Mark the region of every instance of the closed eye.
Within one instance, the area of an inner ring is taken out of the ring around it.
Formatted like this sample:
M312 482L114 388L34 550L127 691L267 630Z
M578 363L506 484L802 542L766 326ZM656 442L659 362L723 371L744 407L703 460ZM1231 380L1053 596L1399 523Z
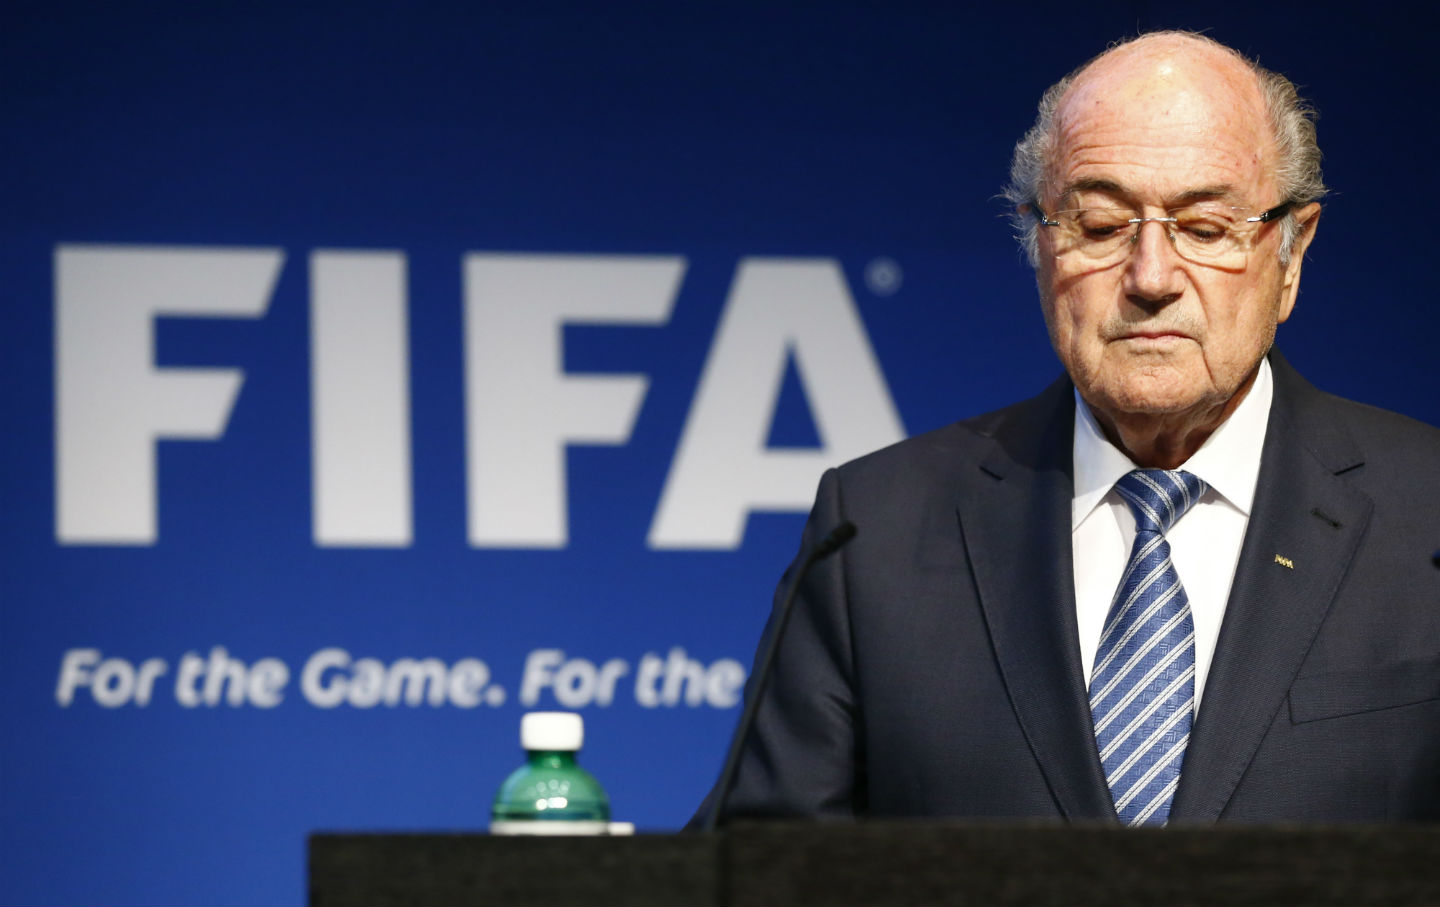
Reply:
M1091 239L1105 239L1113 237L1127 229L1129 225L1124 223L1092 225L1082 223L1081 228L1085 236Z
M1211 243L1220 241L1226 238L1231 231L1228 225L1221 221L1206 219L1181 219L1178 223L1178 228L1191 238L1202 243Z
M1116 238L1133 228L1129 221L1133 214L1123 210L1089 209L1075 212L1076 224L1085 237L1090 240L1102 240Z

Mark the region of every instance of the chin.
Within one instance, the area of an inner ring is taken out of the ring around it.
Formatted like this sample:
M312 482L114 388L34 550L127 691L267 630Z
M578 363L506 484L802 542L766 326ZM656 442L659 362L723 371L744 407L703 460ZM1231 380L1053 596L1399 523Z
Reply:
M1165 376L1144 375L1133 377L1121 383L1110 396L1118 411L1138 415L1165 415L1185 412L1206 403L1210 398L1209 394L1197 392L1197 383L1185 381L1182 376L1172 375Z

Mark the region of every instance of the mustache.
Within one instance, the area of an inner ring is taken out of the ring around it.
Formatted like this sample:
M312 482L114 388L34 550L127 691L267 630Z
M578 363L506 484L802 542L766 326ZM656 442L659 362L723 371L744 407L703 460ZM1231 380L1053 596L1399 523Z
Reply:
M1111 317L1101 325L1100 333L1103 340L1116 340L1140 334L1176 334L1196 339L1204 336L1204 326L1196 319L1177 312L1167 312L1157 315L1148 315L1142 318Z

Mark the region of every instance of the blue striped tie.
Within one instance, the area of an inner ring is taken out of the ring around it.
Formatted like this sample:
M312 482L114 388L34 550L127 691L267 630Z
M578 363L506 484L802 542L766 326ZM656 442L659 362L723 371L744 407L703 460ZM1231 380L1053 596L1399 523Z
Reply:
M1126 826L1165 824L1179 779L1192 722L1195 666L1194 630L1188 600L1175 569L1164 533L1209 489L1198 477L1183 471L1144 469L1129 472L1115 486L1136 517L1137 531L1132 551L1103 630L1090 685L1090 700L1096 740L1117 813Z

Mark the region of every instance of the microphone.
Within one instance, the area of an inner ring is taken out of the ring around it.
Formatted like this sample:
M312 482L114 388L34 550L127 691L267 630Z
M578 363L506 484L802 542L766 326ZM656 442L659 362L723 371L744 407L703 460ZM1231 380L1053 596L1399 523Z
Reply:
M775 616L775 627L757 663L753 677L753 691L746 704L730 746L715 792L715 803L702 825L702 830L709 832L714 831L737 774L740 755L753 727L760 702L769 679L773 663L786 628L794 599L801 585L814 565L834 553L856 536L857 530L853 522L845 521L834 528L814 546L801 565Z
M857 530L853 522L845 521L836 527L829 533L815 546L802 570L808 570L810 565L826 558L845 545L856 536ZM797 578L796 586L799 580L804 576L803 571ZM1439 551L1436 557L1440 557Z

